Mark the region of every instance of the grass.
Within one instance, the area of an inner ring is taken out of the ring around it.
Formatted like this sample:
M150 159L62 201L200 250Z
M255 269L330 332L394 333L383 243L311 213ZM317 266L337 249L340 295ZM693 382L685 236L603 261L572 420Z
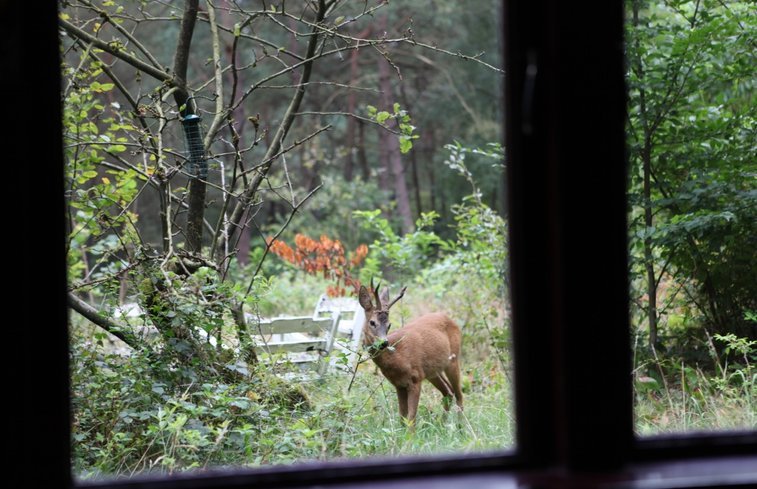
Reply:
M472 382L470 373L464 389L465 405L463 412L459 412L453 407L448 414L443 409L441 396L431 384L424 382L416 423L415 433L411 433L399 416L395 390L371 364L366 364L360 369L350 391L345 391L350 379L332 377L321 389L315 389L312 398L320 407L320 415L326 418L323 423L327 429L331 424L340 425L338 449L324 458L361 457L376 455L391 456L453 452L474 452L507 448L512 448L514 441L511 395L503 374L495 373L498 378L486 384ZM328 399L338 399L348 408L341 412L330 407Z
M428 383L424 383L414 434L408 431L400 419L394 389L369 361L361 365L351 386L350 375L330 375L325 381L291 385L266 375L257 376L244 385L209 384L168 392L149 378L143 359L108 356L94 343L75 343L75 352L80 358L74 362L74 462L77 474L85 478L155 472L162 473L227 466L262 466L310 461L455 453L472 453L514 448L513 402L508 371L480 346L482 338L466 336L463 365L464 413L444 412L440 394ZM754 428L757 424L755 384L732 370L733 377L715 379L700 371L684 370L683 375L669 377L666 385L638 386L635 410L638 435L691 431Z
M162 473L227 466L261 466L310 461L487 451L512 448L514 441L513 407L509 380L499 360L483 353L482 338L465 335L462 371L465 410L458 414L454 406L449 414L443 410L441 394L429 383L424 382L414 434L409 431L399 416L395 391L370 362L363 363L354 376L330 374L325 381L289 384L263 371L253 376L248 383L188 385L172 390L151 378L147 357L119 355L107 352L108 347L89 340L92 331L85 327L74 335L72 354L74 420L73 428L74 468L81 478L128 476L140 473Z
M657 389L637 388L635 411L636 433L642 436L672 433L718 431L753 429L757 428L757 372L752 377L744 374L745 370L749 373L752 369L735 369L730 376L711 376L699 369L681 366L677 376L675 374Z

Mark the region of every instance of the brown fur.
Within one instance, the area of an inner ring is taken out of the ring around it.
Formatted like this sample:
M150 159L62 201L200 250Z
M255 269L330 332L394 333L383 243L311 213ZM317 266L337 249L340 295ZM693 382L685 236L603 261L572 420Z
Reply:
M420 316L402 328L387 334L389 327L388 309L404 294L404 288L399 297L383 309L381 303L388 303L386 294L380 299L377 286L374 292L377 305L373 304L365 287L360 288L360 302L366 313L366 318L363 330L363 341L383 375L390 381L397 391L400 415L412 424L416 416L421 390L421 383L425 379L434 385L444 396L444 408L448 411L453 397L459 409L463 409L463 398L460 381L460 361L461 331L457 324L443 313L431 313Z

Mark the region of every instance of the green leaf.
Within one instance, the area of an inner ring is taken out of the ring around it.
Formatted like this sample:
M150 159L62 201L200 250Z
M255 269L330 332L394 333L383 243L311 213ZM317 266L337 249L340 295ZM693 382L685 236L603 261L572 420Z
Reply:
M408 153L413 146L412 142L410 137L405 136L401 136L399 137L400 149L401 153L404 154Z
M383 124L385 121L391 117L391 113L384 111L380 111L376 116L376 120L379 124Z
M96 81L90 85L90 88L93 92L100 93L106 92L111 90L115 87L114 83L106 83L102 84Z

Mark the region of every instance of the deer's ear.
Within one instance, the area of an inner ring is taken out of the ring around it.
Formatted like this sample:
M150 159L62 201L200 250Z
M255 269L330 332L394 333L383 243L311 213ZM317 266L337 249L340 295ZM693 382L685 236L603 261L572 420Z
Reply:
M382 305L385 305L389 303L389 292L388 287L385 287L380 293L380 300Z
M373 305L371 301L370 294L366 288L366 287L361 285L360 287L358 296L360 305L365 311L369 311L373 309Z

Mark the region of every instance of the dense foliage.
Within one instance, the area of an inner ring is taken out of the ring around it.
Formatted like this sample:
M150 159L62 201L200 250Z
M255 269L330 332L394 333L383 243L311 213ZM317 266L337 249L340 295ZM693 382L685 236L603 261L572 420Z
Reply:
M629 99L628 139L630 169L631 247L637 375L641 392L654 392L654 399L668 399L672 408L665 421L651 423L664 430L677 414L694 413L724 394L724 389L745 401L741 408L749 415L745 424L754 426L755 379L752 365L757 329L753 311L757 310L757 282L755 278L757 259L757 172L755 126L757 120L755 38L757 23L753 1L675 1L655 2L631 0L627 2L627 43ZM707 424L684 420L684 427L707 428ZM729 426L728 415L715 425Z
M754 279L757 236L757 192L755 188L755 125L756 121L755 84L754 5L750 2L677 1L660 3L630 2L628 41L630 99L629 138L631 168L632 246L640 269L646 267L655 288L662 285L681 288L702 318L688 317L719 333L729 332L755 339L757 331L745 318L745 313L757 309L757 283ZM667 314L669 305L663 304L654 314ZM676 293L670 293L670 299L675 301Z

